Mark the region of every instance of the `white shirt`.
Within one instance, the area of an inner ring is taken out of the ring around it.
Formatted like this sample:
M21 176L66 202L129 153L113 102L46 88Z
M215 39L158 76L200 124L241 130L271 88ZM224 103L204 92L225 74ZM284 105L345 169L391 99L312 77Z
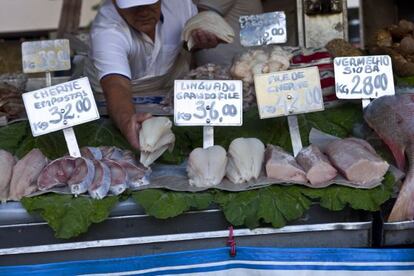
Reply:
M90 57L97 71L99 80L103 77L109 74L120 74L125 76L132 80L137 79L141 79L163 75L172 67L182 47L181 33L187 20L198 13L196 7L191 0L161 0L161 11L163 18L163 22L159 21L156 27L155 43L145 34L137 31L131 28L118 13L114 5L111 0L106 0L100 9L92 25L91 32L91 48Z

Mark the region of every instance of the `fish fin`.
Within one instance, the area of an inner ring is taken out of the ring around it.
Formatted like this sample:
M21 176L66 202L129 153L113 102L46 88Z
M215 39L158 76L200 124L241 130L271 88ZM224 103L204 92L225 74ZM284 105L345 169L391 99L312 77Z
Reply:
M405 153L404 155L405 150L398 147L396 144L384 139L385 143L387 144L391 151L396 161L397 166L400 170L405 171L406 164Z
M411 196L404 196L404 195L398 197L396 203L395 203L390 215L388 218L388 222L396 222L408 220L413 220L414 216L413 215L413 211L414 206L413 205L413 200L409 197ZM400 190L400 196L403 191L404 190Z

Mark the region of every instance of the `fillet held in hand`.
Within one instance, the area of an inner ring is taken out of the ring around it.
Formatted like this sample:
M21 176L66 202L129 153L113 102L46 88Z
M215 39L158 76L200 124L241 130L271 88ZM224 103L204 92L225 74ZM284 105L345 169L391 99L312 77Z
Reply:
M257 179L259 176L263 165L265 148L263 143L259 139L255 138L237 138L231 142L228 152L228 162L226 170L226 175L229 180L236 184L246 182L252 179Z
M374 100L364 111L364 118L368 125L375 130L375 131L388 146L392 152L399 168L405 170L405 155L409 162L408 171L402 187L400 191L396 202L388 219L391 222L409 220L414 220L414 94L403 94L405 95L388 96L384 96Z
M188 49L191 50L195 45L195 44L191 35L193 31L197 29L201 29L209 32L215 35L221 40L227 43L232 43L234 39L235 34L233 29L218 13L211 11L204 11L199 13L187 21L184 27L182 35L182 39L187 42Z
M190 153L188 162L187 167L187 171L189 179L189 184L193 186L200 187L210 187L218 185L222 180L225 175L226 171L227 158L225 148L216 145L205 149L201 148L196 148Z
M146 167L150 166L153 162L157 159L167 150L172 151L174 146L175 140L175 136L171 130L172 124L169 118L165 117L153 117L146 120L142 123L142 127L139 133L140 148L141 148L140 162Z

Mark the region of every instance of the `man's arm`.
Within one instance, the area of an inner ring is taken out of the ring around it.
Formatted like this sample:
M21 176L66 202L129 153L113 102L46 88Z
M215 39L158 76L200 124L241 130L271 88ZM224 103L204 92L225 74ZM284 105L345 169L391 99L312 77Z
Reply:
M143 121L151 117L150 113L136 113L132 100L132 96L131 81L127 78L121 75L113 74L102 77L100 82L104 92L107 103L108 114L114 122L121 132L131 145L135 149L139 150L139 139L138 134Z

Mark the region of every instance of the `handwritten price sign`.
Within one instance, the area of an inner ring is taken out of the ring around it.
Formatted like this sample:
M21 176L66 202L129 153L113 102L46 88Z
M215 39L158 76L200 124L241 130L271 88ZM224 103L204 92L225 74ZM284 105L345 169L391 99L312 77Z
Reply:
M99 114L96 105L89 82L87 78L83 78L30 92L24 93L23 98L24 103L29 120L33 136L38 136L70 127L99 119Z
M391 57L384 55L382 56L370 56L348 57L334 58L334 64L335 76L336 96L341 99L369 99L376 98L387 95L394 95L395 93Z
M265 13L256 15L242 16L239 18L240 28L240 40L242 45L247 47L252 46L257 46L273 44L284 43L287 41L286 23L286 16L284 12L272 12L270 13Z
M304 68L286 71L264 74L255 75L255 86L260 118L268 118L298 114L324 110L324 107L320 82L319 72L317 67Z
M174 120L176 125L187 126L238 126L242 125L242 81L190 80L176 80L174 91Z

